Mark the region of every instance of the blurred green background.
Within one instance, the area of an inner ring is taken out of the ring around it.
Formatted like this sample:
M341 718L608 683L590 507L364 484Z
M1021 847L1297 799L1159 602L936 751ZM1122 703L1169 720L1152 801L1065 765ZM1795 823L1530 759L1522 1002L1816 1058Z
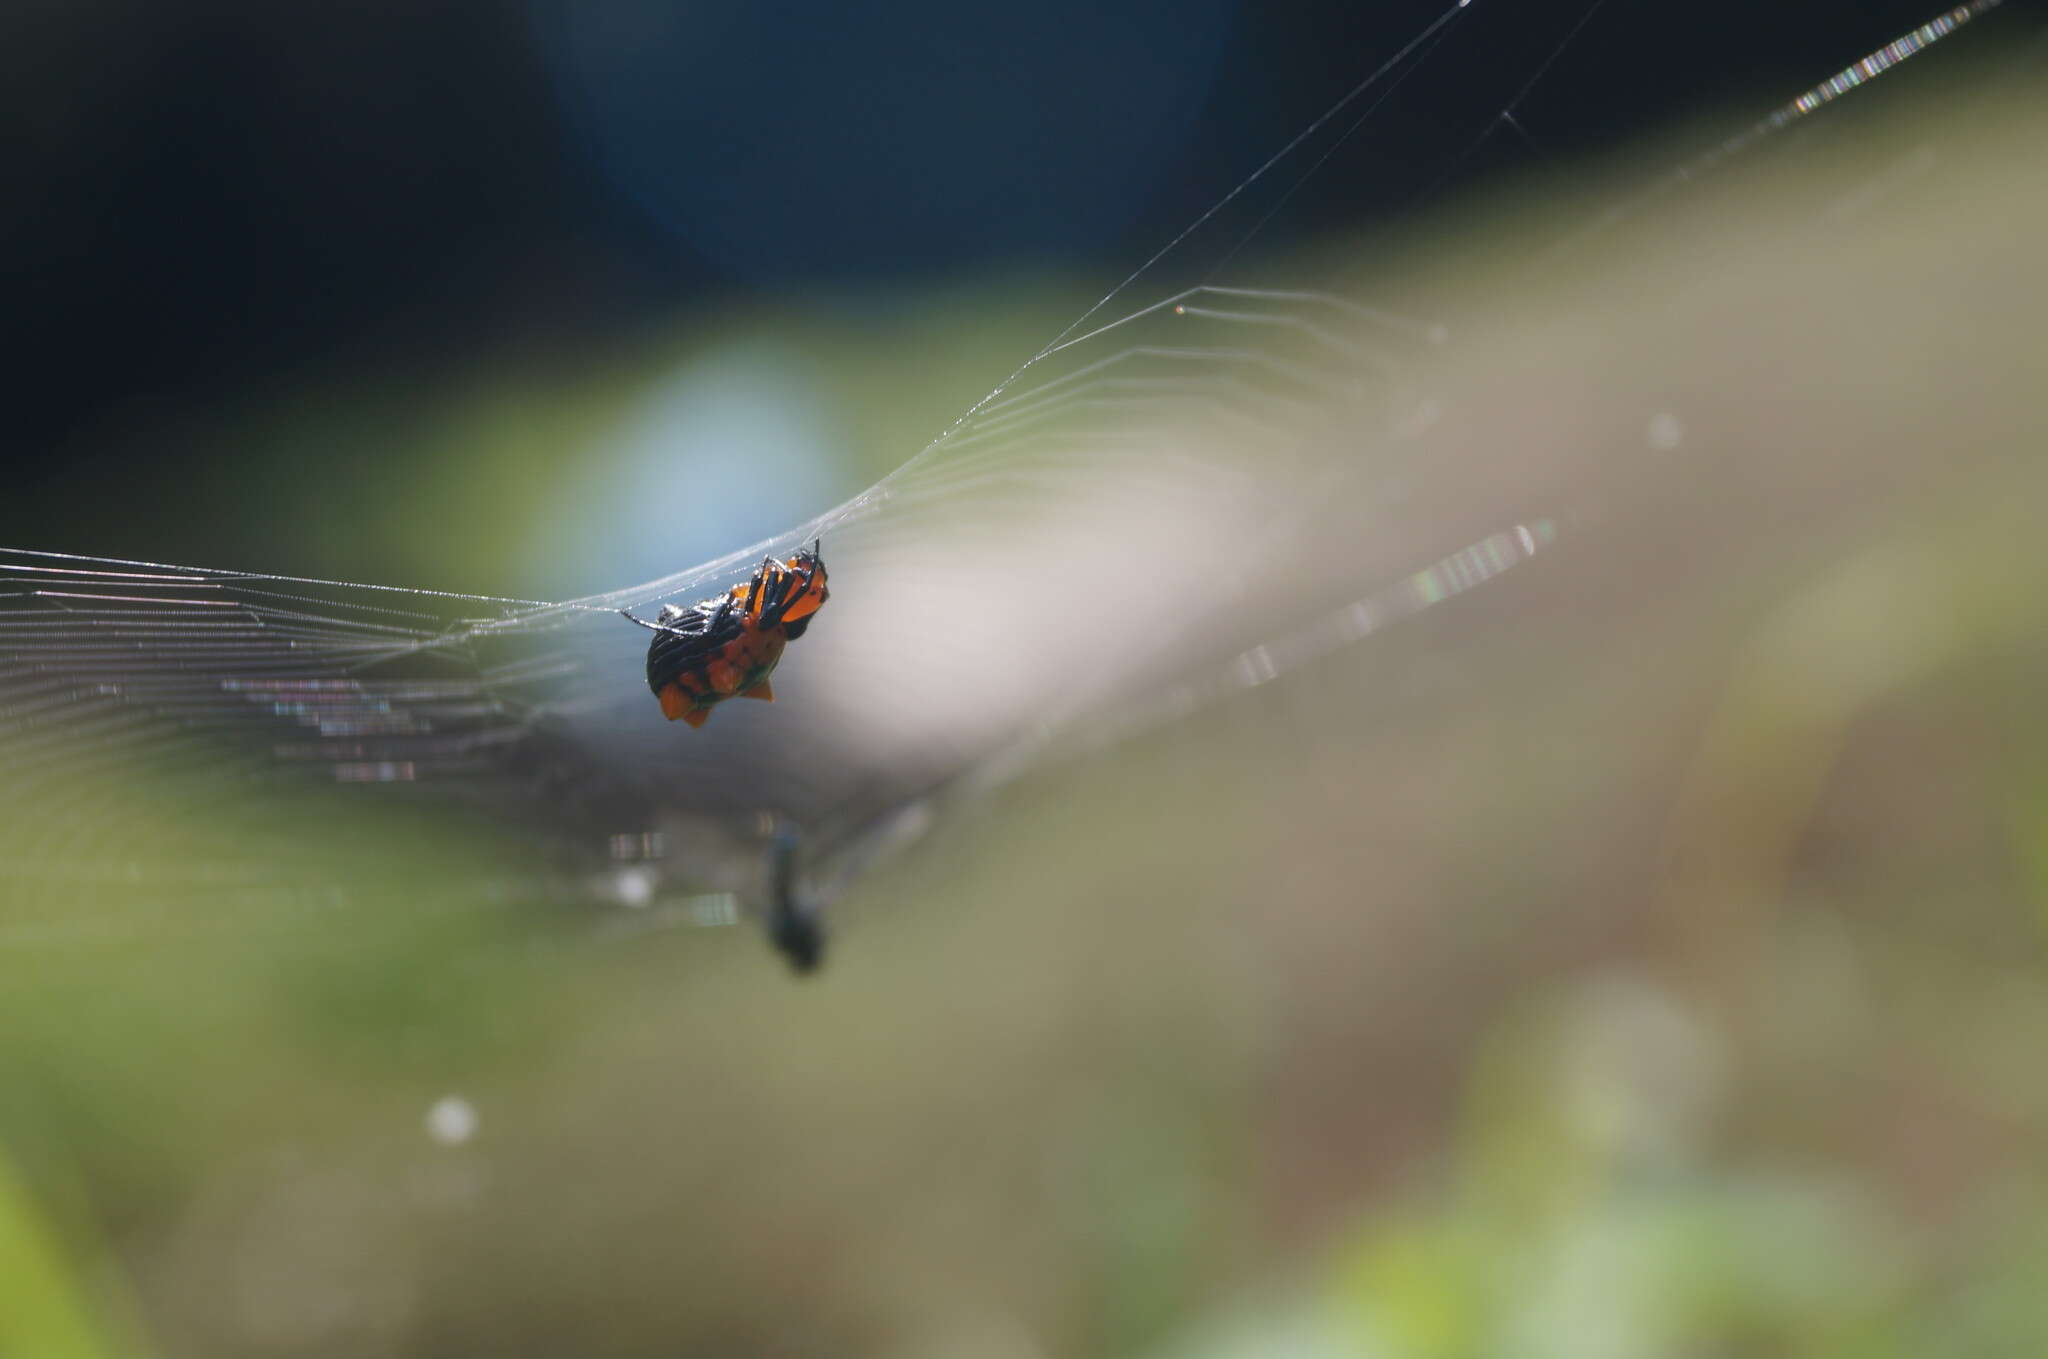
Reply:
M565 913L478 892L480 862L516 874L522 851L485 826L326 798L263 813L299 855L271 887L209 892L206 875L252 828L154 795L147 776L92 780L93 810L61 839L15 808L0 929L0 1355L306 1355L2015 1356L2048 1352L2048 966L2048 748L2041 455L2043 123L2025 81L1966 65L1788 155L1771 148L1700 191L1651 199L1616 233L1540 250L1685 160L1693 135L1566 173L1459 196L1438 216L1324 244L1293 267L1361 296L1418 299L1460 339L1436 381L1471 460L1417 476L1420 506L1496 505L1560 518L1559 551L1406 624L1129 741L1044 767L965 807L842 902L844 945L822 977L797 985L746 929L611 935ZM122 553L122 533L198 552L208 536L280 558L230 562L462 589L566 592L606 566L564 506L588 465L599 507L635 496L632 430L685 373L771 372L824 438L794 517L869 482L923 442L1098 293L1044 267L896 287L884 316L729 300L569 345L490 344L470 363L315 364L179 414L163 464L138 458L147 418L53 453L9 509L105 537L31 544ZM180 489L159 504L94 502L160 475ZM1683 441L1644 434L1677 409Z

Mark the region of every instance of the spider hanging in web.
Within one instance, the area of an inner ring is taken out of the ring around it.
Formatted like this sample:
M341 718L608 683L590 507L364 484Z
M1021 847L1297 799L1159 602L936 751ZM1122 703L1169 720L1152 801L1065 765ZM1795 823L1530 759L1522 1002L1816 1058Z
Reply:
M648 649L647 680L666 718L701 727L715 705L734 696L773 701L769 679L788 642L802 636L815 613L829 597L826 571L816 542L784 561L766 558L748 582L688 608L668 604L651 623L622 608L623 617L656 633Z

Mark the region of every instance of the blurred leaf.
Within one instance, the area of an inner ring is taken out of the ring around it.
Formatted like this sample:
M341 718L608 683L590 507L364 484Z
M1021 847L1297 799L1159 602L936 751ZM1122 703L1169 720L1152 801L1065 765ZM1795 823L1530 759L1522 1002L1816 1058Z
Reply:
M0 1359L106 1359L134 1351L115 1342L103 1315L90 1303L78 1269L67 1258L53 1230L36 1209L6 1156L0 1153Z

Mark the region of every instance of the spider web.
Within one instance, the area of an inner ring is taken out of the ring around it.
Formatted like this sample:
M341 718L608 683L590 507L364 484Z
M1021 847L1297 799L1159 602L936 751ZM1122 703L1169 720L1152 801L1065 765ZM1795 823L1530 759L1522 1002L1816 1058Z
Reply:
M1568 459L1528 460L1459 419L1477 399L1460 389L1465 328L1441 311L1382 306L1368 289L1195 284L1131 305L1201 233L1232 224L1240 235L1207 257L1224 261L1354 136L1445 37L1486 10L1468 2L1447 8L1339 102L902 466L853 499L767 540L658 579L570 601L499 597L17 549L0 550L1 877L12 903L0 939L15 944L84 932L232 927L345 904L402 826L451 853L449 880L466 903L590 901L716 924L760 900L772 832L794 827L819 900L839 897L871 862L928 830L939 811L1048 761L1179 721L1493 582L1569 540L1593 473ZM617 617L715 594L761 560L821 537L835 598L779 671L780 705L727 704L701 733L664 724L641 678L646 634ZM1999 6L1980 0L1947 12L1817 84L1563 239L1609 231ZM1597 9L1585 9L1474 141L1521 129L1516 111ZM372 799L381 820L343 830L336 798ZM155 832L141 807L176 806L176 832Z
M82 862L106 873L105 857L52 827L86 835L103 782L147 771L159 798L226 809L247 826L247 804L347 784L465 804L559 842L565 859L613 856L642 870L611 881L629 896L747 881L751 829L765 814L802 827L808 842L831 846L896 813L1000 749L1063 727L1230 647L1249 646L1297 609L1261 607L1236 622L1211 618L1212 595L1158 584L1211 579L1223 549L1247 602L1278 587L1305 476L1358 489L1373 479L1314 465L1306 450L1319 423L1338 417L1394 449L1427 417L1416 376L1432 339L1425 327L1322 294L1200 287L1118 325L1119 348L1079 343L1065 372L1005 389L907 466L846 504L771 541L661 580L569 602L485 597L16 550L4 553L5 707L14 875L72 883ZM662 720L643 683L645 635L618 615L709 594L747 573L764 556L822 536L836 589L828 628L814 628L786 662L784 688L805 696L772 709L730 704L688 742ZM1306 609L1354 586L1343 580L1289 587ZM1267 532L1245 534L1236 517L1260 499L1272 510ZM1149 320L1173 343L1127 342ZM290 834L267 857L303 862ZM243 837L233 858L265 859L253 837ZM1150 526L1132 549L1130 524ZM1257 347L1228 342L1250 329Z

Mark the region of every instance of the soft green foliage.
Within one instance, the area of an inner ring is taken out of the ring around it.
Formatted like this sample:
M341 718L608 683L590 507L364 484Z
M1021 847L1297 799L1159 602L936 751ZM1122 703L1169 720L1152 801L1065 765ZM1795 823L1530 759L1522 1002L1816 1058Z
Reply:
M107 1359L134 1352L115 1342L116 1329L96 1306L86 1284L85 1261L72 1259L6 1159L0 1159L0 1355L10 1359Z

